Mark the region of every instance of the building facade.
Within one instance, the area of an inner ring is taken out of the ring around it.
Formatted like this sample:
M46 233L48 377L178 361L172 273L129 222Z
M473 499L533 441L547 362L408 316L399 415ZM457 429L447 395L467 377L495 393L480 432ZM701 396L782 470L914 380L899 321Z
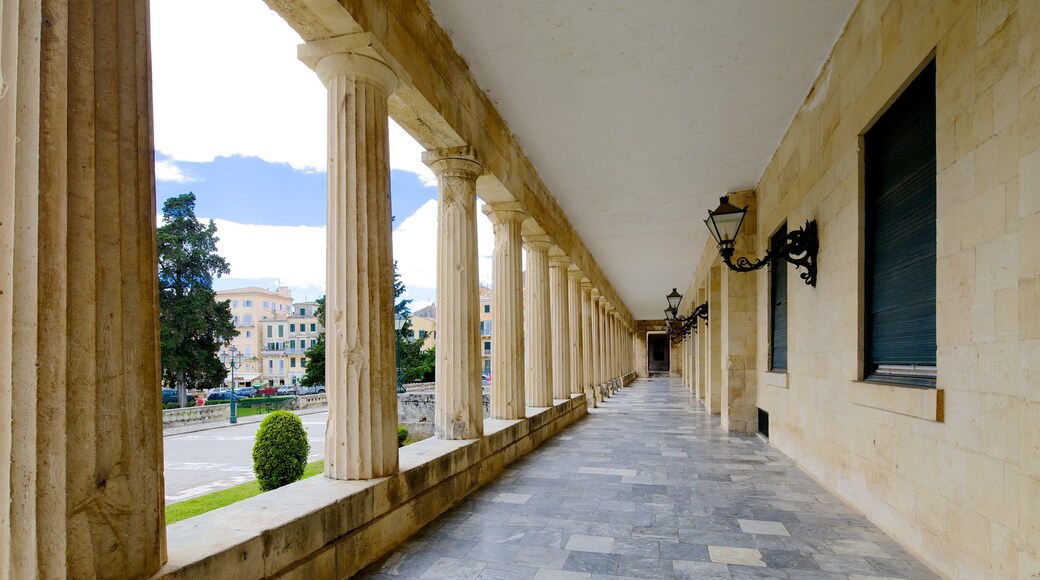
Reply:
M293 305L292 313L284 318L260 321L256 326L261 342L261 361L262 371L261 380L272 386L285 386L296 385L306 372L306 351L315 344L323 328L314 312L317 307L316 302L301 302Z
M236 383L241 382L251 383L260 380L263 373L262 362L262 349L263 343L258 328L261 321L283 318L289 315L292 310L292 298L288 287L280 287L276 292L258 287L247 287L216 292L216 299L229 301L235 327L239 334L232 340L232 344L243 356L243 367L236 371Z

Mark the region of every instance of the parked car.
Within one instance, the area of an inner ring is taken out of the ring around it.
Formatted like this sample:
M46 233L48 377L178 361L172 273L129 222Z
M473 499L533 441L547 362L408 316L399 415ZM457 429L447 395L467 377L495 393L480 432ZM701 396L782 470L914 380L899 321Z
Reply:
M309 387L303 386L297 387L297 395L305 395L324 394L326 390L324 385L318 385Z
M218 388L210 391L207 396L207 401L213 401L230 400L231 396L230 394L230 390L225 388Z
M218 388L210 391L209 395L207 397L208 401L231 401L231 391L226 388ZM255 396L255 391L250 387L240 387L235 389L235 397L241 399Z
M162 388L162 404L179 403L179 399L178 394L176 389L172 389Z
M281 389L277 387L273 386L265 386L260 387L256 388L255 391L256 396L271 396L279 393Z
M294 386L283 386L278 388L277 389L277 395L283 396L290 395L296 395L298 391L298 387Z

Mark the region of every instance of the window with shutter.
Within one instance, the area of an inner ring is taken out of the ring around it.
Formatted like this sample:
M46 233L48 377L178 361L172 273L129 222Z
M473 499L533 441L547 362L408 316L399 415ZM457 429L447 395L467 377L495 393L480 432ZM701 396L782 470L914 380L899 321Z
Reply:
M770 370L775 371L787 371L787 346L788 342L787 321L787 277L788 263L783 257L783 251L787 231L785 223L773 236L770 241L773 257L770 266L770 309L771 313Z
M935 65L933 60L864 136L866 242L865 265L866 379L934 387L936 370L936 172Z

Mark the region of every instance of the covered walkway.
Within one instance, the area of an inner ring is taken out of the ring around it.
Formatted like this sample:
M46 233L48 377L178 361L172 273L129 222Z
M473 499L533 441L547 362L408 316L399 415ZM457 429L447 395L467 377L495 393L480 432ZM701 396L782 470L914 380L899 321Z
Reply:
M841 503L758 437L726 434L676 379L639 379L591 412L589 416L512 465L501 477L425 527L393 553L362 571L361 577L434 578L592 578L602 576L654 578L935 578L926 568L863 517Z

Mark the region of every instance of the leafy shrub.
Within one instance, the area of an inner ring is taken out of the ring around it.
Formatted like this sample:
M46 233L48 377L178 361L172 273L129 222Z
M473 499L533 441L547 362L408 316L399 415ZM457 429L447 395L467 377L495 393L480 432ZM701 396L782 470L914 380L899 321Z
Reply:
M253 449L254 471L262 491L271 490L299 480L304 472L310 447L307 438L307 434L299 417L287 411L276 411L269 414L261 423L256 435L256 439Z
M399 447L403 446L408 437L409 432L407 428L403 426L398 426L398 441Z

